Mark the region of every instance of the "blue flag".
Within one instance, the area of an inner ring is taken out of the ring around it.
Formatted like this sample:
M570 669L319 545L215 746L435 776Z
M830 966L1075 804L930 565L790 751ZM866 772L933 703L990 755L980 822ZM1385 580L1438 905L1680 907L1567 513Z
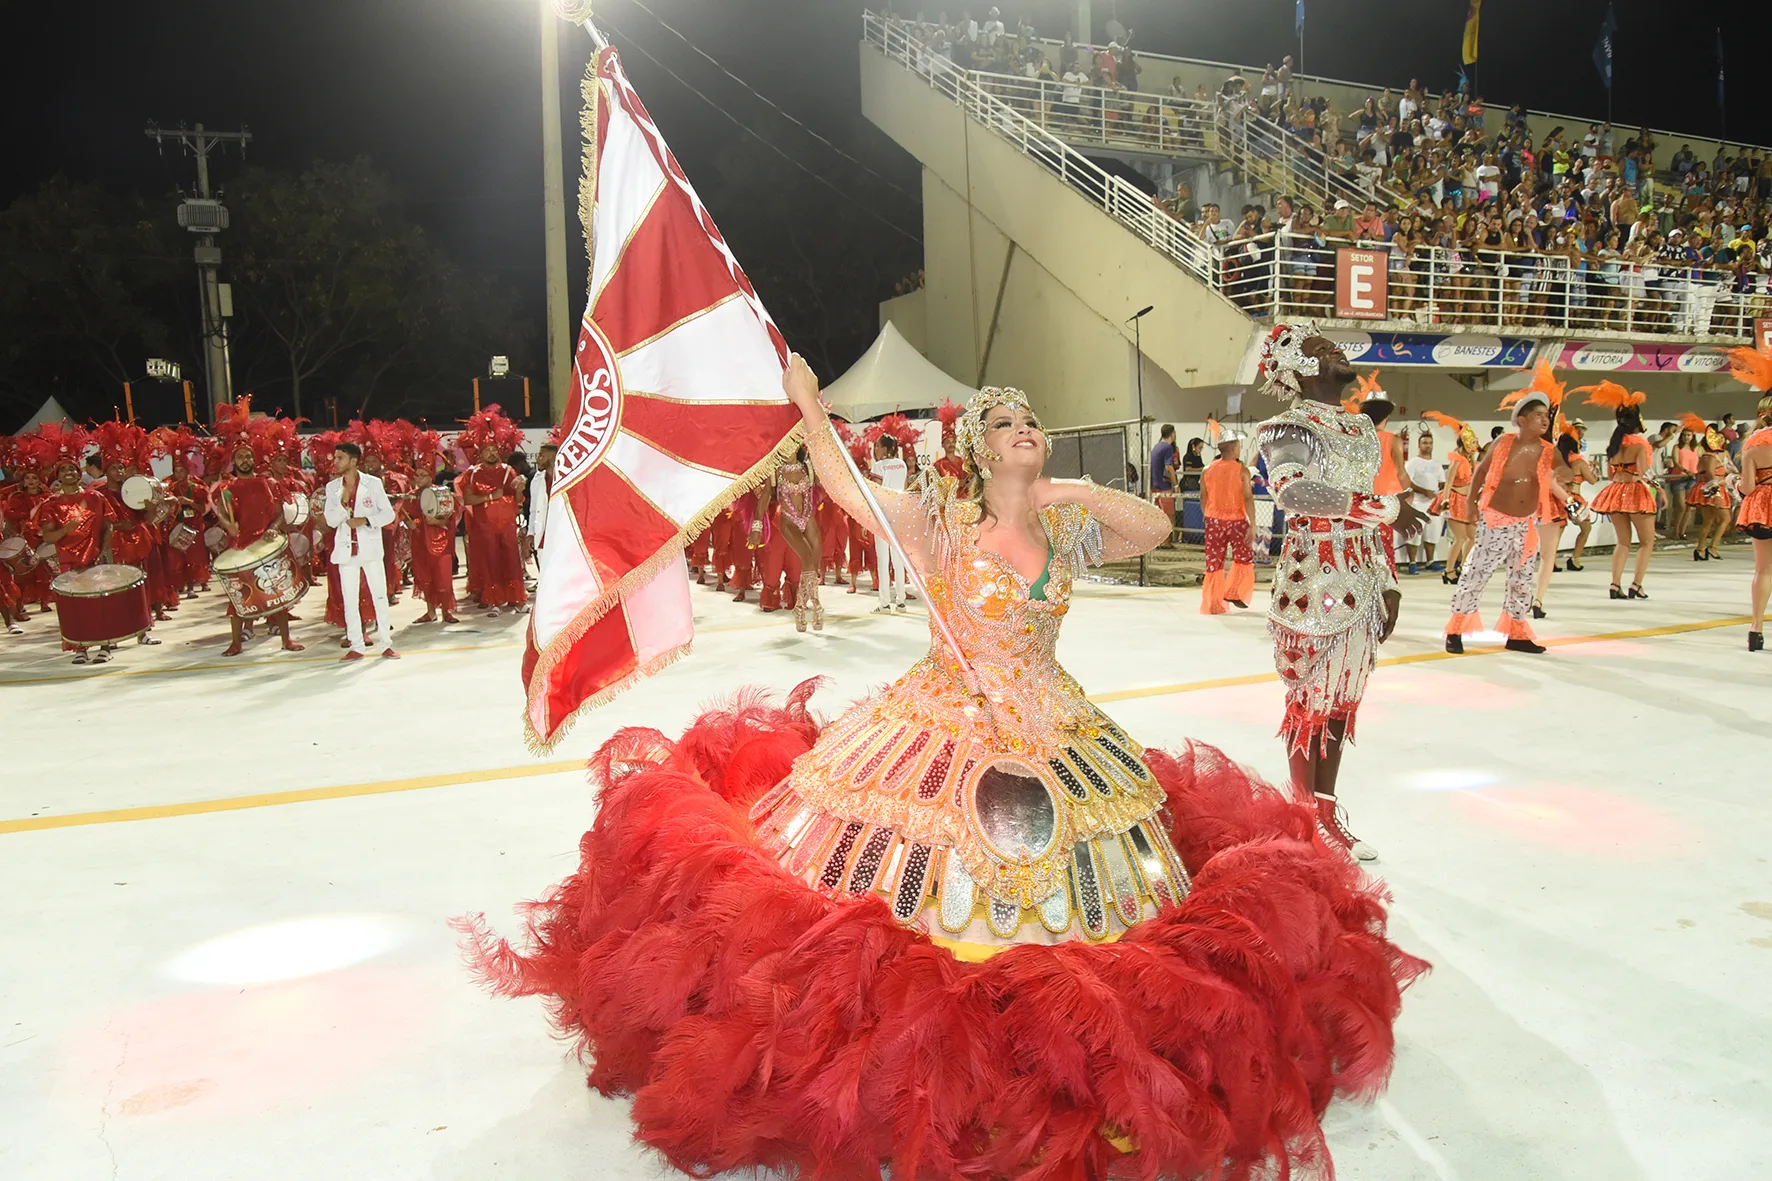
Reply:
M1305 21L1305 11L1304 0L1296 0L1295 13L1295 37L1302 37Z
M1593 60L1601 76L1604 86L1610 91L1613 83L1613 61L1614 57L1613 38L1618 27L1612 6L1609 4L1593 50Z
M1724 109L1726 105L1725 96L1725 83L1724 42L1719 26L1717 30L1716 43L1717 78L1717 101L1720 109Z

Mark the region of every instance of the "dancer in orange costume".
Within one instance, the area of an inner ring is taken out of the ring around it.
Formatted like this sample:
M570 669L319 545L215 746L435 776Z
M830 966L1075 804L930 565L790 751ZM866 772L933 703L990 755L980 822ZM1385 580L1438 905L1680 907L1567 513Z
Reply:
M1255 505L1251 473L1241 460L1241 437L1233 432L1224 432L1217 446L1219 456L1203 471L1202 484L1206 573L1202 590L1201 613L1225 614L1227 603L1246 610L1253 595L1254 580L1252 538L1255 518ZM1224 570L1227 548L1233 565L1228 576Z
M1407 488L1404 473L1407 460L1406 449L1399 433L1384 429L1384 425L1395 411L1395 405L1378 382L1376 369L1372 374L1358 377L1356 392L1343 402L1343 409L1351 413L1363 413L1372 421L1380 446L1380 466L1373 482L1373 494L1377 496L1401 496ZM1377 527L1387 560L1394 576L1397 571L1394 531L1389 523Z
M1732 375L1760 392L1753 432L1742 442L1739 483L1743 496L1736 523L1753 542L1754 570L1750 600L1751 616L1748 644L1749 651L1763 651L1763 631L1768 599L1772 594L1772 391L1772 350L1741 348L1730 350Z
M1642 585L1652 557L1655 538L1655 498L1649 482L1653 453L1645 437L1640 408L1647 396L1640 392L1632 392L1609 380L1573 392L1589 392L1587 403L1613 410L1616 426L1607 448L1607 477L1611 482L1591 501L1594 512L1609 516L1616 535L1609 592L1610 599L1648 599ZM1623 571L1629 559L1633 534L1637 544L1636 570L1628 594L1622 588Z
M1598 483L1598 475L1580 451L1579 439L1569 421L1559 414L1557 418L1557 439L1552 471L1556 481L1567 491L1570 500L1566 503L1554 496L1546 496L1540 527L1541 560L1532 609L1533 619L1547 618L1543 604L1556 568L1559 543L1566 528L1572 522L1579 526L1571 557L1582 549L1592 528L1593 514L1579 491L1583 483Z
M1454 431L1456 439L1453 450L1448 454L1445 484L1439 496L1430 506L1430 513L1445 516L1453 538L1442 577L1442 583L1457 584L1463 564L1475 542L1476 529L1470 519L1469 504L1474 467L1480 448L1476 433L1468 424L1442 412L1429 410L1422 416Z
M1487 582L1498 570L1507 569L1504 608L1496 629L1507 637L1505 647L1512 651L1541 654L1547 650L1538 643L1529 622L1539 565L1543 558L1539 526L1547 493L1567 502L1569 493L1556 482L1553 472L1556 450L1546 437L1564 391L1547 364L1540 363L1529 386L1504 400L1501 409L1511 408L1515 432L1500 436L1486 453L1473 478L1477 539L1453 596L1444 641L1449 653L1463 653L1463 636L1482 630L1478 607Z
M1700 521L1693 552L1694 561L1721 560L1716 550L1728 528L1733 499L1730 489L1734 472L1723 437L1716 427L1707 425L1695 415L1688 414L1683 418L1697 422L1696 434L1699 454L1696 478L1687 496L1686 503L1698 510Z

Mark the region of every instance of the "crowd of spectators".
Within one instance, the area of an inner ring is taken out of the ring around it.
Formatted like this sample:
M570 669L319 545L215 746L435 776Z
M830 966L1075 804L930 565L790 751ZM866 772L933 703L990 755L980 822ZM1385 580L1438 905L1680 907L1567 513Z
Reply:
M1708 163L1683 146L1667 171L1656 173L1656 140L1647 127L1631 135L1597 122L1578 135L1562 126L1536 137L1518 104L1498 121L1466 86L1431 96L1417 79L1399 93L1386 88L1345 113L1294 73L1290 56L1263 68L1255 85L1239 69L1210 94L1202 84L1189 94L1179 75L1158 98L1190 100L1177 106L1210 110L1225 143L1243 143L1252 120L1295 147L1294 193L1237 212L1197 203L1185 183L1156 203L1218 250L1224 290L1249 310L1327 314L1332 310L1334 247L1357 242L1387 247L1392 315L1448 325L1623 327L1646 331L1745 333L1755 315L1767 315L1767 276L1772 270L1772 150L1720 148ZM1161 104L1130 102L1147 68L1124 39L1099 48L1066 41L1053 53L1025 20L1007 23L993 6L982 20L915 17L898 23L944 66L1042 81L1042 120L1062 134L1067 120L1094 129L1108 120L1163 119Z

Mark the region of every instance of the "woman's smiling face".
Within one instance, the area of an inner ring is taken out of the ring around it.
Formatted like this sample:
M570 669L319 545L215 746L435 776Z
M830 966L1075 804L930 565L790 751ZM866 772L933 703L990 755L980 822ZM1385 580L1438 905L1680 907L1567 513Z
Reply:
M1036 415L1030 411L1006 405L988 407L984 415L983 449L1003 458L993 461L981 457L981 465L1000 475L1005 470L1025 471L1032 476L1038 476L1046 457L1046 438Z

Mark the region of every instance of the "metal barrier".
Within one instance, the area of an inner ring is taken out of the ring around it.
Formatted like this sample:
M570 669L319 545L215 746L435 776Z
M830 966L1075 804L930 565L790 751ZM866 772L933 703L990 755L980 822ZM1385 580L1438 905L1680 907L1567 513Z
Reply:
M1257 318L1307 316L1333 320L1336 251L1355 244L1387 255L1389 303L1387 321L1448 327L1535 332L1593 332L1732 340L1752 335L1754 319L1772 314L1765 276L1753 276L1753 286L1742 290L1731 270L1660 258L1641 262L1529 252L1344 242L1282 232L1234 240L1225 245L1217 286L1232 301Z
M1278 190L1337 197L1352 177L1309 174L1314 164L1280 128L1246 111L1212 110L1193 100L1080 87L1074 104L1063 82L969 73L913 37L907 25L865 12L864 37L888 58L908 68L1098 208L1254 318L1304 314L1334 322L1335 249L1356 244L1282 232L1210 243L1168 214L1142 189L1102 169L1073 148L1066 137L1108 144L1209 151L1261 175L1264 167ZM1684 261L1583 259L1554 254L1418 246L1390 259L1390 321L1471 328L1665 335L1699 341L1750 339L1755 318L1772 315L1764 275L1741 291L1729 271Z

